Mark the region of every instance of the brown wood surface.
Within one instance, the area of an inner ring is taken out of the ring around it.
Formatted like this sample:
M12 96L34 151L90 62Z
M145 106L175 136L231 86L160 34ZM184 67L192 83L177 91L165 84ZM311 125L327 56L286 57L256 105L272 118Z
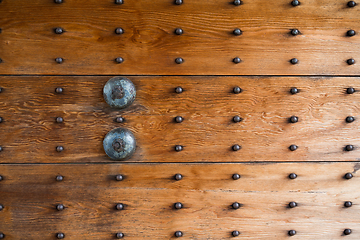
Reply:
M116 5L113 0L102 1L90 0L65 1L61 4L55 4L53 0L15 1L2 1L0 8L0 27L2 31L0 35L0 58L4 61L0 65L0 74L45 74L68 75L76 74L87 75L118 74L149 75L334 75L359 75L359 64L348 66L346 60L350 58L360 61L360 47L359 34L350 38L345 35L348 30L360 31L360 10L358 6L351 8L347 7L348 0L302 0L300 6L292 7L289 0L267 1L260 0L244 1L242 6L235 6L228 0L200 0L184 1L183 5L175 5L172 0L140 1L127 1L122 5ZM175 35L173 30L179 26L185 31L182 36ZM61 35L56 35L53 30L57 27L61 27L66 31ZM233 36L232 31L239 27L244 33L240 36ZM120 26L126 32L122 35L115 35L114 30ZM296 37L288 33L295 28L299 29L301 34ZM186 61L180 66L173 61L179 56ZM294 66L289 63L290 58L298 58L300 63ZM114 62L116 57L123 57L125 61L121 65ZM233 57L240 57L242 61L239 65L232 62ZM58 64L53 60L58 57L64 58L64 64Z
M0 81L3 91L0 95L0 115L5 120L1 123L0 134L0 144L3 148L0 159L1 163L27 163L106 162L111 161L103 151L102 142L107 132L116 127L124 127L134 132L137 142L137 151L128 162L232 162L255 161L297 161L301 160L318 161L359 161L359 94L346 94L346 87L360 88L359 78L339 77L172 77L129 77L134 83L137 89L137 97L133 105L124 110L111 109L102 98L102 88L110 76L96 77L45 77L1 77ZM288 122L288 118L293 115L299 116L300 122L293 124ZM240 115L244 120L238 124L231 121L234 115ZM244 91L239 94L232 94L233 86L240 86ZM230 148L235 144L240 144L243 149L234 153ZM347 153L343 148L349 144L355 145L355 150ZM297 87L301 92L292 96L289 91L290 87ZM113 122L116 116L125 117L125 122L121 124ZM184 117L184 123L174 123L174 117L179 115ZM183 94L176 94L173 89L181 85L184 89ZM184 146L183 152L174 152L174 146L179 144ZM64 94L55 94L54 89L60 86L64 88ZM346 116L354 116L356 120L352 123L345 123ZM59 153L54 151L57 145L62 145L66 151ZM299 149L293 152L287 148L292 144L298 145ZM64 117L64 123L55 123L55 117Z
M184 234L183 239L230 239L232 230L239 230L241 234L238 239L288 239L287 231L293 229L298 233L292 239L343 239L342 233L345 228L350 228L354 232L345 239L360 239L359 221L360 199L358 173L359 163L298 163L264 164L254 163L252 164L148 164L34 165L0 165L0 173L4 179L0 184L0 203L5 207L0 213L0 231L6 234L6 239L54 239L57 232L64 232L67 239L114 239L115 232L123 232L127 239L172 239L175 231L181 230ZM117 203L125 203L125 210L119 211L113 209ZM185 208L178 210L172 208L175 202L182 202ZM355 177L347 181L343 177L346 172L352 172ZM242 204L240 209L234 210L230 206L234 201ZM183 175L182 181L176 181L172 178L177 172ZM113 180L116 174L122 174L125 179L121 182ZM291 201L298 202L298 207L291 209L286 206ZM65 204L65 210L59 212L55 208L57 204ZM353 205L350 209L343 206L345 201L352 201ZM55 181L55 177L60 174L65 177L62 182ZM240 174L241 178L235 181L231 178L234 173ZM291 173L296 173L298 178L291 180L287 177Z

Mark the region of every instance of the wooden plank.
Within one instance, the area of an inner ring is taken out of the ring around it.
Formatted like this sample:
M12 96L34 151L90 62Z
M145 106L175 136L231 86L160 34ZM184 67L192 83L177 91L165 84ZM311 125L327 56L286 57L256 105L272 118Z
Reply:
M1 196L0 203L5 207L1 212L0 230L5 234L7 239L53 239L57 232L64 232L67 239L114 239L115 233L124 232L126 239L172 239L174 232L179 230L184 233L184 239L230 239L232 231L237 230L241 232L240 238L253 239L288 239L287 232L292 229L297 231L296 239L343 239L342 231L348 227L354 232L346 238L355 239L360 238L359 220L359 205L360 197L358 189L359 181L357 174L359 163L282 163L278 164L152 164L30 165L0 165L0 173L4 178L0 185ZM233 210L230 206L234 201L243 204L239 210ZM352 172L355 177L347 181L343 177L346 172ZM123 203L126 208L119 212L114 208L117 203ZM183 203L184 208L179 210L172 208L175 202ZM177 172L183 175L182 181L176 181L172 178ZM291 201L298 202L298 207L290 209L286 206ZM116 174L123 174L124 180L120 182L113 180ZM65 204L65 210L59 212L55 208L57 204ZM352 201L354 205L350 208L344 207L344 201ZM295 173L299 176L292 181L287 177L291 173ZM60 174L65 178L62 182L55 181L55 177ZM231 178L234 173L240 174L241 178L235 181Z
M0 37L0 54L3 62L0 66L0 74L45 74L68 75L76 74L89 75L113 74L156 75L162 74L173 75L352 75L359 74L359 64L349 66L345 61L350 58L360 59L360 43L358 35L351 37L346 37L346 32L351 29L359 31L360 16L359 7L347 8L347 0L302 0L300 6L292 7L289 0L280 0L275 2L258 0L243 1L243 5L236 7L229 1L210 0L205 2L200 0L188 1L179 6L174 4L172 0L162 1L128 1L122 5L115 5L112 0L103 1L89 0L67 1L62 4L56 4L51 1L37 0L33 1L20 0L16 1L2 1L0 11L0 26L2 30ZM55 35L53 29L60 26L66 31L61 35ZM244 33L240 36L233 36L232 31L239 27ZM115 35L114 30L121 26L124 30L124 35ZM296 27L302 34L293 36L288 32ZM181 36L174 34L174 29L179 27L185 31ZM180 66L173 61L179 56L186 61ZM289 64L289 60L295 57L301 62L296 65ZM234 57L240 57L242 61L239 65L231 62ZM116 57L123 57L124 61L121 65L114 62ZM53 60L58 57L64 58L63 64L58 64Z

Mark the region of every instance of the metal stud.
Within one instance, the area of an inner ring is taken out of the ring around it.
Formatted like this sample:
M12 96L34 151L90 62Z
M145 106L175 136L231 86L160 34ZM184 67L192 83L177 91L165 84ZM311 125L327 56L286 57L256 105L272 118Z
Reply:
M63 123L63 121L64 121L62 117L56 117L55 121L57 122L55 123Z
M183 4L183 0L175 0L175 4L178 5L179 5Z
M239 204L241 203L235 202L231 205L233 209L239 209L241 205Z
M354 7L358 4L354 1L349 1L347 4L348 7Z
M235 151L239 151L241 148L241 146L237 144L236 144L232 146L232 150Z
M63 63L63 58L62 58L59 57L55 59L55 62L59 64Z
M122 117L117 117L116 119L115 117L115 122L120 123L122 123L126 120Z
M181 145L176 145L175 147L175 151L179 152L183 150L183 146Z
M59 4L63 3L63 0L54 0L55 3Z
M123 175L119 174L115 176L116 181L122 181L124 179Z
M290 63L294 65L299 63L299 60L296 58L292 58L290 61Z
M65 238L65 234L63 233L57 233L56 236L58 239L62 239Z
M124 1L122 0L115 0L115 4L119 4L120 5L124 3Z
M1 124L4 120L1 116L0 118L0 122Z
M297 174L293 173L289 174L288 178L289 176L289 179L296 179L297 178Z
M344 207L348 208L352 206L352 202L351 201L347 201L344 203Z
M347 118L346 116L346 121L347 123L351 123L355 121L355 118L352 116L348 116Z
M124 62L124 59L121 57L119 57L115 59L115 62L119 64Z
M354 150L354 146L352 145L346 145L345 148L346 151L353 151Z
M347 32L347 36L351 37L356 35L356 32L353 30L348 30Z
M289 119L290 122L293 123L297 123L298 121L298 117L296 116L291 116Z
M294 36L298 35L299 33L300 35L300 31L297 29L292 29L290 33Z
M233 34L236 36L238 36L242 34L242 31L238 28L237 28L233 30Z
M288 233L289 236L293 236L296 235L296 231L294 230L289 230Z
M237 180L241 178L242 177L238 174L236 173L232 175L233 180Z
M124 32L123 28L116 28L115 31L116 34L120 35L124 33Z
M351 88L353 87L347 88L347 92L346 90L347 94L352 94L356 92L357 91L353 88Z
M178 202L174 204L174 208L177 209L181 209L183 207L182 203Z
M232 236L235 237L236 237L240 235L240 232L236 230L232 232Z
M124 237L124 234L120 232L116 234L116 238L120 239Z
M297 6L301 4L300 1L296 0L293 0L291 3L292 6Z
M55 90L56 93L63 93L63 88L59 87L58 86Z
M62 175L58 175L57 177L56 175L56 181L63 181L64 177Z
M236 94L238 94L242 92L242 89L241 88L237 86L238 87L234 87L233 90L233 92Z
M238 6L242 4L241 0L234 0L233 4L236 6Z
M237 64L241 62L241 59L239 57L235 57L233 60L234 63Z
M242 118L239 116L234 116L233 118L233 122L237 123L242 121Z
M61 152L65 150L64 149L63 146L57 146L56 149L57 152Z
M64 32L63 28L57 27L59 28L55 28L54 31L56 34L62 34Z
M1 203L0 205L0 210L1 212L4 208L4 207Z
M180 28L176 28L175 30L175 34L178 35L182 35L183 34L183 30Z
M353 232L352 231L351 229L345 229L343 233L345 234L343 235L349 235Z
M289 149L292 151L293 151L297 150L298 146L296 145L290 145Z
M124 209L124 205L122 203L118 203L115 208L118 210L123 210Z
M1 145L0 147L0 152L4 151L3 150L3 147Z
M297 94L299 91L296 87L292 87L290 90L290 93L293 94Z
M175 118L175 122L179 123L183 122L184 119L182 118L184 117L178 116L176 117Z
M297 207L297 203L295 202L291 202L288 204L289 208L293 208Z
M175 88L175 92L178 93L178 94L183 92L183 88L179 86L180 87L177 87Z
M0 93L3 92L3 88L0 87Z
M2 29L0 27L0 33L2 33Z
M353 59L349 59L346 61L348 65L352 65L355 64L355 60Z
M0 181L2 181L4 179L2 175L0 175Z
M175 63L180 64L182 64L184 62L183 58L176 58L175 61Z
M184 234L180 231L176 231L174 235L176 236L174 237L182 237L183 235Z
M344 177L345 179L349 179L353 178L353 174L351 173L346 173Z
M58 204L56 207L57 210L60 211L64 210L65 208L66 207L62 204Z
M175 180L178 181L182 180L183 176L182 175L178 173L179 174L175 174L174 177Z
M5 237L5 233L4 235L1 231L0 234L0 239L6 238ZM0 0L0 2L1 2L1 1Z

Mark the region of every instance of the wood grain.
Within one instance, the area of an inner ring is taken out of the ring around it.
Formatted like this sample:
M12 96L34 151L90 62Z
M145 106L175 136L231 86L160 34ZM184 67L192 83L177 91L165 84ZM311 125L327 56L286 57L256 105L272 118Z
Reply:
M253 239L288 239L287 231L293 229L297 231L296 239L343 239L342 233L345 228L351 228L354 232L346 238L355 239L360 237L359 220L359 205L360 197L358 189L359 181L357 174L359 163L304 163L254 164L106 164L76 165L0 165L0 172L4 179L0 185L1 196L0 203L5 207L1 213L0 230L6 234L7 239L54 239L55 233L64 232L67 239L114 239L115 232L123 232L127 239L172 239L174 232L180 230L184 232L184 239L230 239L232 231L237 230L241 232L240 238ZM114 208L117 203L125 203L125 210L117 212ZM243 205L239 210L231 209L230 205L237 201ZM178 210L172 208L175 202L182 202L185 208ZM344 180L343 175L351 171L355 177L350 180ZM183 175L182 181L176 181L172 178L177 172ZM291 201L298 202L298 207L291 209L286 206ZM116 174L122 174L125 179L120 182L113 180ZM343 208L344 201L352 201L354 205L350 208ZM65 211L59 211L55 209L57 204L65 204ZM288 179L288 174L295 172L299 178L292 180ZM64 176L63 182L56 182L55 177L60 174ZM235 181L231 178L234 173L240 174L241 178Z
M359 31L360 16L359 7L347 8L347 0L303 0L299 7L291 7L290 0L268 1L257 0L243 1L243 5L236 7L228 0L224 1L210 0L205 2L201 0L188 1L180 6L173 4L173 0L140 1L128 1L122 5L115 5L112 0L103 1L89 0L67 1L62 4L56 4L51 1L36 0L32 1L19 0L15 1L2 1L0 11L1 18L0 51L3 62L0 66L0 74L44 74L67 75L79 74L84 75L121 74L146 75L303 75L359 75L359 64L348 66L346 60L350 58L360 59L360 43L358 35L350 38L345 35L350 28ZM62 27L66 32L57 36L52 30L57 27ZM232 31L239 27L244 33L240 36L233 36ZM114 30L120 26L126 32L122 35L115 35ZM301 34L296 37L288 33L295 28L299 29ZM289 60L295 57L301 61L298 65L290 65ZM184 30L184 34L180 36L174 34L174 30L179 27ZM173 61L178 57L184 58L185 62L179 66ZM123 57L125 61L121 65L114 62L116 57ZM240 57L242 61L239 65L231 62L234 57ZM53 60L58 57L64 58L64 64L58 64Z

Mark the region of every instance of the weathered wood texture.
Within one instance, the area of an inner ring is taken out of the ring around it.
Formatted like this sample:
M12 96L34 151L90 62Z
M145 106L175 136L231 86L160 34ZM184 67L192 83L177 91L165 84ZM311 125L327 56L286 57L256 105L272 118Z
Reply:
M155 75L293 75L359 75L359 64L349 66L345 61L351 57L360 62L360 47L359 34L348 38L345 33L350 29L360 31L360 10L358 6L351 8L347 7L348 0L302 0L300 6L292 7L289 0L267 1L257 0L243 1L243 5L236 7L228 0L198 0L186 1L181 5L175 5L173 0L139 1L127 1L122 5L116 5L113 0L102 1L89 0L66 1L62 4L55 4L53 0L15 1L2 1L0 8L0 27L3 31L0 35L0 58L4 59L0 66L0 74L45 74L68 75L76 74L89 75L114 74ZM239 27L244 33L240 36L233 36L232 31ZM62 27L65 31L61 36L54 33L55 27ZM184 34L179 36L173 32L178 26L184 30ZM114 29L121 27L125 30L123 35L116 35ZM292 36L289 31L296 28L302 33L297 36ZM125 61L121 65L114 62L116 57L123 57ZM298 58L300 63L294 66L288 62L293 58ZM180 56L186 61L179 65L173 61ZM242 61L239 65L231 62L234 57L240 57ZM58 57L64 58L64 64L58 64L53 60Z
M102 95L102 87L110 77L83 77L0 77L0 84L4 91L0 95L0 115L4 120L0 125L0 144L3 148L0 159L1 163L21 163L106 162L110 160L103 151L102 141L107 132L116 127L125 127L134 133L138 144L135 155L128 162L194 162L289 161L307 160L314 161L354 161L359 160L359 94L346 94L346 87L360 88L359 78L317 77L140 77L130 77L137 89L137 97L133 105L124 110L111 109L105 102ZM299 123L288 123L288 118L293 115L299 116ZM244 91L239 94L231 93L234 86L240 86ZM113 122L116 116L123 116L126 121L121 124ZM355 145L355 150L347 153L343 148L349 144ZM236 115L242 116L243 121L235 124L231 119ZM243 148L235 153L230 149L235 144L240 144ZM181 94L175 94L174 88L181 85L185 91ZM179 144L184 146L183 152L174 152L174 146ZM59 153L54 151L57 145L63 145L66 151ZM59 86L64 88L64 94L55 94L54 89ZM174 118L179 115L184 117L184 123L175 123ZM291 87L296 87L301 91L293 96L289 91ZM356 120L352 123L345 123L346 116L354 116ZM299 149L293 152L287 148L292 144L298 145ZM55 123L55 117L64 117L64 123Z
M123 232L127 239L172 239L175 231L183 231L184 235L183 239L230 239L232 230L240 230L240 239L288 239L287 231L293 229L297 231L296 239L343 239L342 233L345 228L350 228L354 232L345 239L360 239L360 233L360 204L359 180L357 174L359 163L298 163L264 164L254 163L252 164L151 164L31 165L0 165L0 174L5 178L0 183L0 203L5 207L0 213L0 231L6 235L6 239L54 239L57 232L64 232L67 239L113 239L116 232ZM172 208L175 202L181 202L185 208L178 210ZM355 177L347 181L342 177L348 172L352 172ZM235 210L230 207L235 201L242 204L241 209ZM121 211L115 210L116 203L123 203L126 208ZM116 174L122 174L125 179L121 182L113 180ZM292 201L298 202L298 207L290 209L286 205ZM183 180L175 181L172 177L178 173L183 174ZM56 211L56 204L65 204L65 211ZM354 205L350 208L344 207L344 201L352 201ZM238 181L231 178L234 172L242 175ZM65 177L62 182L55 181L55 177L60 174ZM291 180L287 177L291 173L296 173L298 178Z

